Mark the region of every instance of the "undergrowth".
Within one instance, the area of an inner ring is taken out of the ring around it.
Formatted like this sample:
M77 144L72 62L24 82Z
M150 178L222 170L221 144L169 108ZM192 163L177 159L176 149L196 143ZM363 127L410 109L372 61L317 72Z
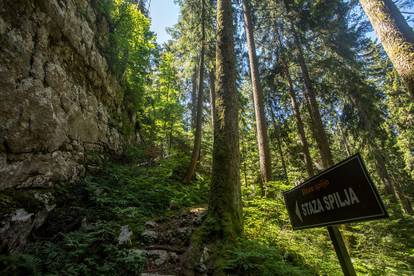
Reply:
M179 154L174 154L160 161L148 160L143 148L132 148L120 159L116 161L92 155L90 169L86 177L79 183L70 187L56 188L55 195L58 199L58 204L49 217L46 225L35 232L24 253L16 256L0 256L0 275L140 275L145 263L145 256L139 248L140 236L146 221L159 217L173 215L183 208L207 203L209 179L201 174L193 184L185 185L181 182L189 159ZM343 275L325 227L298 231L292 230L281 192L290 188L281 182L270 182L269 187L269 198L263 198L243 192L244 235L236 245L222 247L222 271L229 275ZM341 226L341 230L346 239L354 265L358 274L369 275L412 275L414 270L414 236L411 234L414 228L412 216ZM128 225L133 232L132 243L125 245L118 245L118 238L121 226Z
M158 162L147 160L143 150L139 148L129 149L125 156L116 161L96 155L90 153L92 168L81 182L69 187L61 187L56 189L55 194L58 201L57 206L51 213L46 224L36 232L32 238L33 242L28 245L24 253L16 256L0 256L0 275L140 275L144 266L145 258L139 247L140 234L144 229L145 222L160 216L166 216L182 208L201 204L206 202L207 189L207 179L201 178L191 185L185 185L181 183L182 166L187 163L187 159L177 154ZM118 245L118 239L120 228L127 224L134 233L131 244L127 245Z
M261 198L244 194L244 238L239 246L231 250L231 258L227 265L232 271L238 271L240 275L343 275L326 228L318 228L296 231L291 228L281 191L289 188L281 182L273 182L269 184L274 191L271 198ZM380 220L361 223L356 223L340 227L348 246L353 263L358 275L413 275L414 269L414 238L413 234L414 222L411 216L404 217L392 217L386 220Z

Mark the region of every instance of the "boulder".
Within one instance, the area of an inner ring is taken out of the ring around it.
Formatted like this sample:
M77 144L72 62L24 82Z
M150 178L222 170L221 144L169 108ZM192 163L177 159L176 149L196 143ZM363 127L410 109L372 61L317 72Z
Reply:
M125 225L121 227L120 232L118 239L118 244L121 245L130 245L132 244L132 240L133 233L129 225Z
M148 250L146 253L147 257L151 260L151 262L158 266L160 266L164 264L168 261L169 261L170 257L169 253L165 250Z
M157 232L152 230L145 230L141 235L145 243L152 243L156 242L159 236Z
M9 194L2 194L1 197L4 202L2 202L2 209L0 213L0 252L7 252L11 254L17 253L25 247L28 237L33 230L38 228L43 225L49 214L55 207L53 196L48 192L30 191L23 195ZM15 195L16 198L11 197Z

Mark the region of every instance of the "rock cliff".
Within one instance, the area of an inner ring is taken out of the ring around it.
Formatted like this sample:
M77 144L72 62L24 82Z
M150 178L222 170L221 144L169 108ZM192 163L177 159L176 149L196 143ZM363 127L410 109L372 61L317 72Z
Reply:
M122 89L110 70L102 50L108 29L105 19L94 5L94 1L80 0L5 0L0 3L0 191L8 191L1 199L0 251L9 251L18 250L33 227L41 225L53 205L53 198L47 189L58 183L70 183L76 181L84 172L85 153L90 150L120 152L128 139L122 133L122 119L124 114ZM36 201L37 208L31 210L27 205L30 200ZM25 194L23 202L16 199L16 193ZM134 125L133 118L128 123Z

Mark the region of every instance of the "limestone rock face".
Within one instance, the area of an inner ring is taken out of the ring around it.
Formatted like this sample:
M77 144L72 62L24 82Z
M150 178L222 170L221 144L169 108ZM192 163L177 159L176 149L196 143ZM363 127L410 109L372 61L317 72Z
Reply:
M97 13L89 0L5 0L0 3L0 191L9 188L39 188L46 187L58 182L74 182L84 171L83 162L86 150L108 150L119 152L127 139L120 134L120 124L116 118L121 118L123 97L122 91L117 81L110 72L105 58L99 49L98 45L108 28L105 19Z
M0 200L0 251L16 252L23 247L31 231L41 226L53 208L44 204L33 196L32 190L45 194L54 184L75 182L85 171L84 163L86 154L89 150L120 153L126 143L135 142L134 137L124 137L121 130L126 126L121 123L127 113L123 107L124 95L119 83L111 72L102 50L105 46L108 29L108 23L96 6L101 1L75 0L1 0L0 5ZM22 195L24 199L14 201L15 193ZM130 118L128 124L135 125L134 118ZM4 197L14 203L7 204Z

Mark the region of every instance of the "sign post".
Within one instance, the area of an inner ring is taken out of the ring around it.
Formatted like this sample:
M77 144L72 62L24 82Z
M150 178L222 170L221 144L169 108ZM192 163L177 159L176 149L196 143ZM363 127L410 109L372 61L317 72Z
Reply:
M311 178L298 186L284 193L284 197L293 229L296 230L324 226L328 226L329 234L345 275L356 275L353 266L339 230L335 225L351 222L387 218L388 214L374 185L370 178L360 155L358 154L347 159Z
M336 253L342 268L343 272L345 276L357 276L351 260L343 239L343 238L337 226L328 226L328 231Z

